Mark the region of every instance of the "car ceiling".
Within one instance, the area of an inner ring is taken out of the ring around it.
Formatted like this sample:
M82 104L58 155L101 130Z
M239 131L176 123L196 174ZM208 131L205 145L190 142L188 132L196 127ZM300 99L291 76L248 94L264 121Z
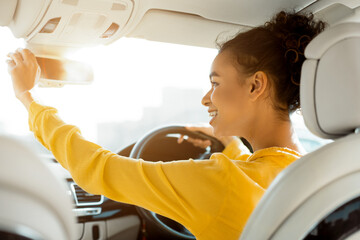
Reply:
M360 5L360 0L344 0L338 1L330 0L206 0L73 0L0 0L0 26L8 26L16 37L25 39L32 50L38 53L57 54L70 49L101 44L110 44L122 37L128 37L141 38L150 40L214 48L216 39L225 39L240 31L262 24L277 12L284 9L293 9L297 11L310 11L333 24L357 14L357 9Z

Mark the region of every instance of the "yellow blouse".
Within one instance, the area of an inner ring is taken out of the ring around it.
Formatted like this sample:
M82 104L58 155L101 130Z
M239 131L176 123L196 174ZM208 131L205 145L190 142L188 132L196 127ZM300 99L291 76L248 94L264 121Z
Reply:
M241 150L240 141L234 140L225 149L222 153L215 153L207 160L185 160L169 162L152 162L120 156L84 139L77 127L66 124L58 117L56 109L32 102L29 112L29 125L35 136L44 146L52 152L59 163L70 172L74 180L82 188L91 194L100 194L116 201L137 205L172 219L182 224L200 240L238 239L248 218L265 191L277 174L294 161L300 157L298 153L290 149L274 147L260 150L251 155Z

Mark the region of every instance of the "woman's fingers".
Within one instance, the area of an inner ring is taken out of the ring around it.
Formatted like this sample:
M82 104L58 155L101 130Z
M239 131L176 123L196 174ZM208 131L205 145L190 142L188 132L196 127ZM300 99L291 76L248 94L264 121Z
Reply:
M36 59L36 58L34 54L28 49L19 49L18 52L19 50L19 54L20 52L25 62L31 63L35 63L36 62L37 64Z
M214 138L213 131L213 130L211 126L209 125L202 124L204 125L193 125L185 126L186 129L190 131L197 131L201 132L210 136L213 136Z
M15 62L11 59L7 59L6 62L8 65L8 69L9 73L16 65Z
M188 137L187 136L186 140L184 135L182 135L178 138L177 142L180 144L185 140L193 144L194 146L204 148L208 148L206 147L211 146L211 141L209 140L204 140Z
M225 146L227 146L233 139L233 137L231 136L219 136L219 137L214 135L213 130L213 129L210 125L206 124L198 124L196 125L189 125L185 127L187 130L192 131L198 131L210 136L214 137L220 141ZM211 145L210 143L209 147Z
M191 139L190 137L186 140L191 143L195 146L197 147L206 148L211 145L211 141L209 140L204 140L192 138Z
M16 51L17 52L11 53L9 53L8 56L9 57L14 61L16 65L18 65L22 63L23 62L23 58L21 54L22 53L20 53Z
M180 135L180 136L177 141L179 145L180 144L184 141L184 135Z
M7 56L13 60L16 65L24 63L37 63L35 55L28 49L17 49L15 52L11 53L10 52Z
M185 140L191 143L195 146L197 147L206 148L209 146L211 146L211 141L209 140L204 140L197 138L192 138L188 136L186 138L185 135L181 135L178 139L177 141L179 144L183 142ZM189 125L184 127L190 131L196 131L201 132L210 136L213 136L212 129L213 128L209 125Z

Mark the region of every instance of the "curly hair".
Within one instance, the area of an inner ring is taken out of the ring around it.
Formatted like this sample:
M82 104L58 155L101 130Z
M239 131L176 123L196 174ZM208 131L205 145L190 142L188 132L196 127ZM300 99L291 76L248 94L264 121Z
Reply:
M255 27L248 31L240 33L232 39L224 43L218 45L220 53L226 50L230 50L235 57L238 65L242 66L242 73L245 68L245 74L253 74L258 71L264 71L268 76L270 80L270 85L274 88L273 106L282 112L291 113L300 108L299 91L301 67L305 59L304 52L306 46L314 37L324 30L327 24L319 20L314 20L313 14L304 14L282 11L277 14L272 19L261 26Z

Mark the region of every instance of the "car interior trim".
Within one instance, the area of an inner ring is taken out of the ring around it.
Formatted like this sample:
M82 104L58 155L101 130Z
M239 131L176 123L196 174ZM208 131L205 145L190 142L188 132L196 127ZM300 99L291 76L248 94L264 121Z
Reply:
M98 215L101 214L101 210L103 210L99 207L95 207L91 208L76 208L71 210L75 213L75 214L77 217L88 216Z
M77 206L84 206L97 205L101 205L104 201L104 196L102 195L92 195L95 196L99 196L100 198L100 200L98 201L90 202L86 202L82 203L78 201L78 197L76 193L75 186L79 186L75 183L71 183L70 185L72 194L73 194L76 205ZM86 191L82 190L87 194L91 195L93 194L86 193Z

